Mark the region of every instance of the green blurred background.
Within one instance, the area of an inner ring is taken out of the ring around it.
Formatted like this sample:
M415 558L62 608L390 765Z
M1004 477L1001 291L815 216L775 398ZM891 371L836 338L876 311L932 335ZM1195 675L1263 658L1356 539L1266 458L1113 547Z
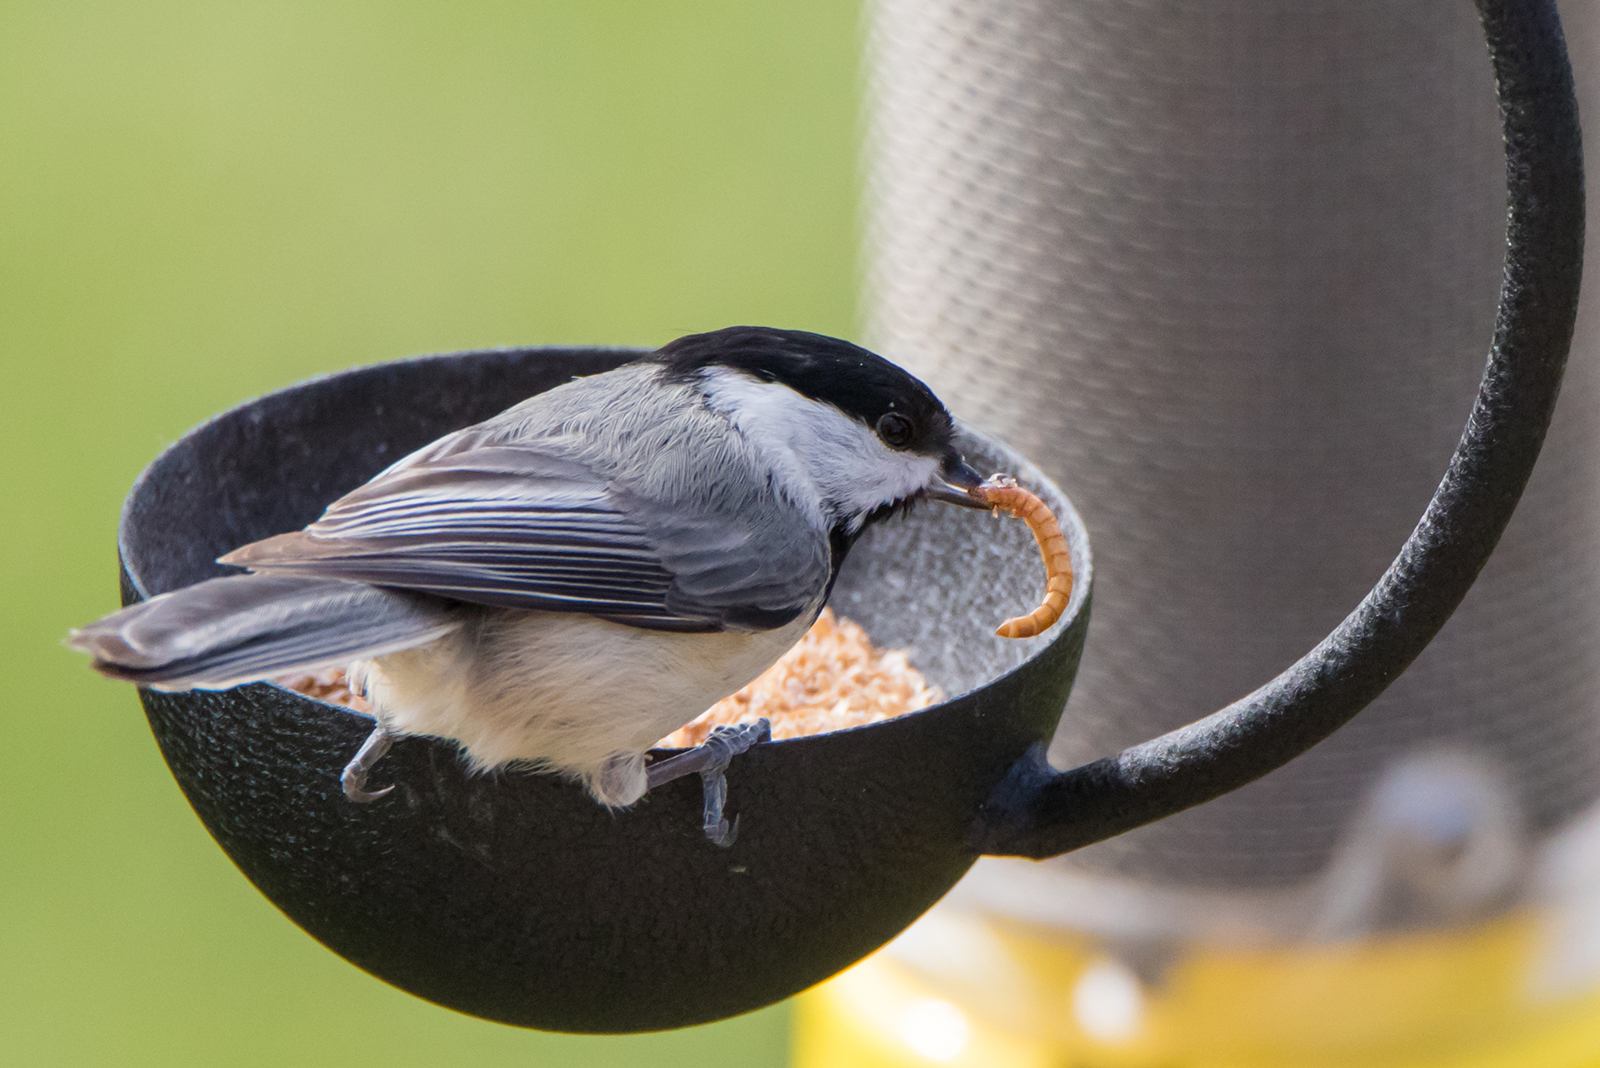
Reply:
M114 525L131 479L168 442L215 411L311 374L415 354L507 343L660 343L686 332L751 321L850 335L854 324L858 12L855 0L466 2L7 3L0 4L0 344L6 404L0 423L0 592L5 708L0 793L0 1064L33 1065L780 1065L786 1060L787 1012L781 1007L693 1031L619 1039L540 1035L464 1018L383 985L321 948L258 895L205 834L165 770L130 688L101 681L58 644L66 629L116 607Z

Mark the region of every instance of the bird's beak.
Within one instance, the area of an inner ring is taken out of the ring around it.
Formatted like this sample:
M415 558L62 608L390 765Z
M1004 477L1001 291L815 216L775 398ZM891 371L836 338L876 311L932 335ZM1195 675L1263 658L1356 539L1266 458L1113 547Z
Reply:
M942 480L924 489L921 495L928 499L975 509L987 510L992 506L973 493L985 479L961 459L957 458L946 463L942 472Z

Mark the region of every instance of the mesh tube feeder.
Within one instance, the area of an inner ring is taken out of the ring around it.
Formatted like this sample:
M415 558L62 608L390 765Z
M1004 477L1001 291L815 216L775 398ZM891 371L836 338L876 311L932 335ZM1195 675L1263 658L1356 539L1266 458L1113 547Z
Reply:
M1043 752L1066 703L1086 635L1092 575L1087 536L1066 498L1019 455L973 431L962 442L974 465L1017 474L1061 517L1078 580L1064 618L1041 637L1017 643L993 636L993 623L1037 593L1037 551L1023 525L930 508L866 537L847 561L832 603L888 646L910 646L927 675L955 697L936 706L864 728L755 746L729 768L730 810L743 816L737 844L720 851L700 836L698 784L672 783L625 813L603 811L577 787L531 773L470 778L450 743L402 738L384 763L395 793L371 806L345 800L337 773L371 727L361 716L264 683L220 693L140 691L153 732L176 779L211 834L259 889L311 935L373 975L455 1010L524 1027L596 1033L653 1030L712 1021L775 1002L837 972L894 937L949 889L982 853L1046 857L1110 837L1244 786L1310 748L1371 702L1424 648L1460 602L1503 531L1537 457L1555 402L1573 329L1581 268L1583 183L1577 112L1558 18L1552 0L1481 0L1481 12L1501 97L1510 199L1506 268L1493 349L1461 443L1428 510L1384 578L1340 626L1305 657L1249 697L1182 729L1068 772L1049 768ZM605 371L639 354L623 349L530 349L458 354L371 367L312 381L245 404L192 431L151 464L130 493L118 532L125 604L221 573L214 558L244 542L307 524L331 501L411 449L576 375Z
M1543 1L1481 0L1478 5L1493 62L1504 130L1508 192L1507 253L1493 345L1467 425L1444 478L1413 533L1375 587L1338 627L1305 656L1260 689L1209 717L1107 758L1062 773L1050 770L1040 747L1006 779L974 826L973 843L982 852L1043 858L1091 844L1220 796L1273 771L1326 737L1373 701L1419 655L1459 605L1503 533L1536 461L1555 405L1574 328L1582 270L1584 191L1581 136L1571 74L1555 4Z

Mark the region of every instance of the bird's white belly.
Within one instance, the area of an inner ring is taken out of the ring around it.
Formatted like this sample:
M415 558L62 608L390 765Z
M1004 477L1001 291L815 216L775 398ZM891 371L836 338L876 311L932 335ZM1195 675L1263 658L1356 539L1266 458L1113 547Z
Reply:
M459 741L475 770L491 770L514 762L564 774L582 783L599 801L614 805L632 804L646 790L642 753L663 737L755 678L796 642L810 625L812 613L804 613L787 626L768 632L689 634L638 629L579 614L503 610L486 613L482 620L425 646L351 666L352 689L363 684L381 722L394 733L439 736Z

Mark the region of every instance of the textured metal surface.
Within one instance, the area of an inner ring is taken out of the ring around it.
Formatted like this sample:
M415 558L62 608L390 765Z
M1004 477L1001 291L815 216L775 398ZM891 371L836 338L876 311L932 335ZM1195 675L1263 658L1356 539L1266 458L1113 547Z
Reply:
M1032 483L1060 514L1082 579L1067 620L1036 641L1005 642L990 633L1001 618L1031 604L1043 586L1037 551L1023 525L934 504L873 532L854 548L836 587L835 603L883 643L910 643L914 662L955 696L925 711L852 731L757 745L729 767L729 811L741 818L738 842L726 851L703 840L699 781L673 782L624 813L602 810L579 787L529 773L469 778L451 743L403 738L377 768L395 793L367 806L345 800L337 775L370 730L370 720L265 683L219 693L142 693L148 719L175 777L211 834L262 892L318 940L378 977L460 1011L520 1025L571 1031L642 1031L705 1022L771 1003L825 978L881 945L933 904L972 864L964 833L979 805L1022 752L1054 730L1082 652L1091 577L1087 540L1070 506L1048 483ZM154 462L130 493L120 529L125 603L220 573L214 557L233 546L308 523L326 503L415 447L576 375L604 370L637 354L619 350L528 350L466 354L390 364L328 377L247 403L191 432ZM1034 474L1022 459L965 432L959 440L975 466Z
M874 6L869 255L873 344L923 375L954 409L1032 455L1073 494L1094 534L1099 570L1095 634L1052 758L1059 767L1088 761L1212 711L1273 677L1338 623L1393 559L1445 468L1483 365L1504 246L1505 169L1483 32L1466 0L993 2L881 0ZM1549 829L1590 803L1600 787L1600 638L1595 408L1600 392L1586 323L1546 455L1501 546L1462 609L1408 674L1352 725L1291 766L1220 801L1074 855L1069 863L1180 882L1273 885L1319 871L1363 793L1387 762L1423 743L1450 739L1507 761L1536 828ZM1598 42L1577 38L1580 65Z

